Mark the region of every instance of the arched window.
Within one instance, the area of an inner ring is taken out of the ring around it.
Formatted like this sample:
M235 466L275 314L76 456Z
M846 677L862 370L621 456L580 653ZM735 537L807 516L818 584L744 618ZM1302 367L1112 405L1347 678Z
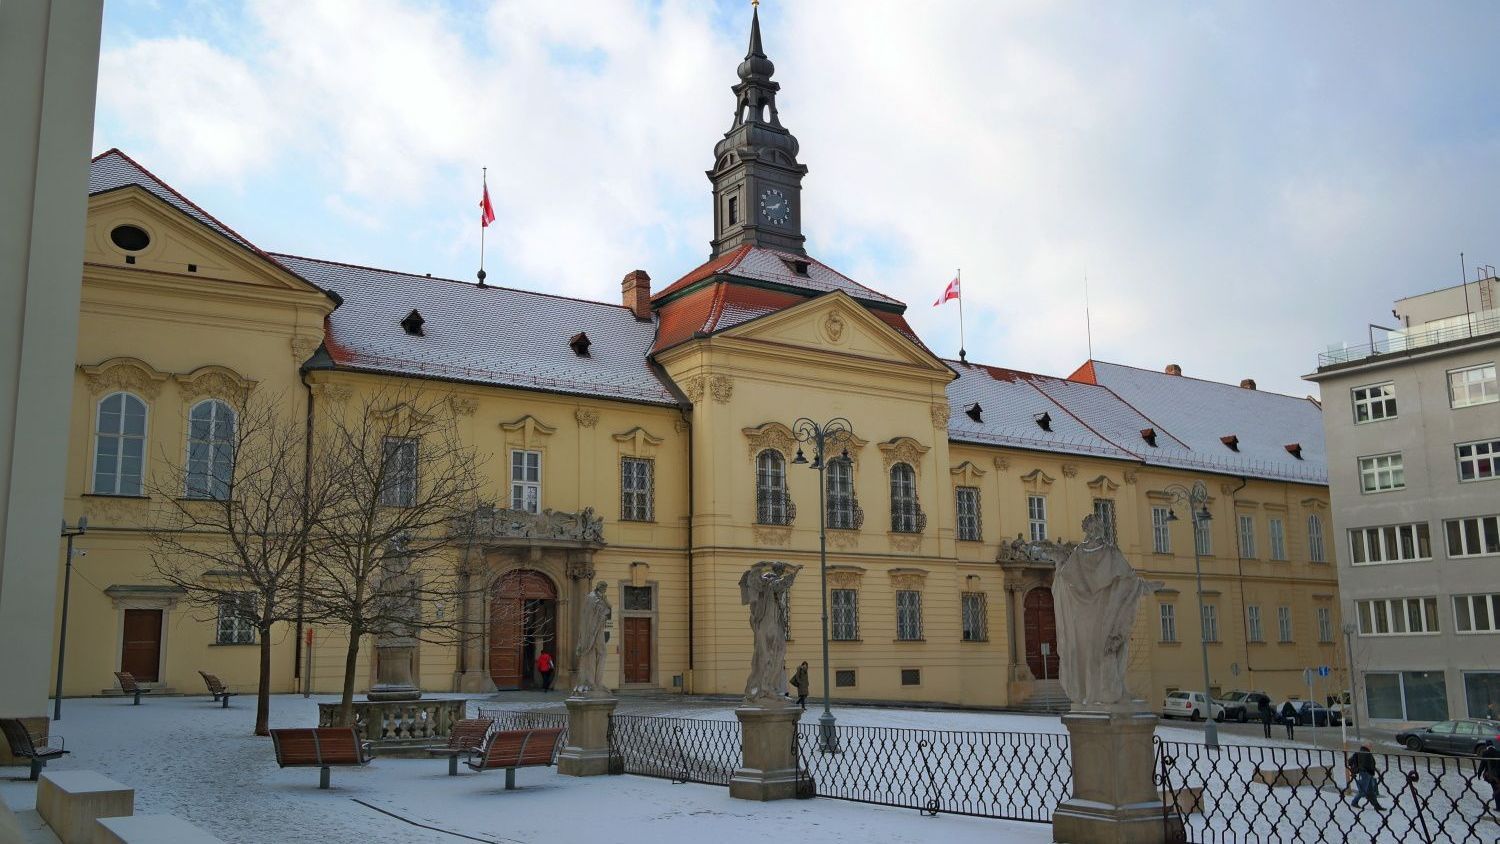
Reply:
M760 452L756 457L757 475L756 500L757 504L757 522L761 524L786 525L791 523L791 509L786 487L785 460L779 450L767 449Z
M98 405L93 486L94 494L138 496L142 494L142 483L146 426L146 405L142 400L128 393L114 393L104 398Z
M891 495L891 516L892 532L914 533L921 532L915 482L915 472L909 464L901 462L895 464L890 471Z
M826 472L826 483L827 527L831 529L858 529L862 520L856 516L858 510L852 482L852 462L848 458L836 457L829 460Z
M188 498L208 498L222 500L228 498L234 469L234 438L235 413L225 402L211 398L192 406L189 417L187 473L185 493Z

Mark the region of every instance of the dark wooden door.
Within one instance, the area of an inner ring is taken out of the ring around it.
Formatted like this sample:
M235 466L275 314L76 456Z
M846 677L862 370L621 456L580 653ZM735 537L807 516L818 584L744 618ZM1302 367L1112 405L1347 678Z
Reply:
M541 648L545 647L555 652L555 618L556 592L551 580L539 572L528 570L516 570L505 575L497 585L491 599L489 657L489 668L493 682L501 689L525 688L532 679L528 675Z
M651 683L652 622L650 618L627 617L623 619L623 629L624 637L622 649L625 683Z
M130 673L138 682L159 682L161 634L163 611L148 609L128 609L124 611L123 640L121 659L121 671Z
M1023 616L1027 666L1036 679L1056 679L1059 665L1055 619L1052 593L1049 588L1040 587L1031 590L1025 595ZM1044 661L1041 644L1047 643L1049 652Z

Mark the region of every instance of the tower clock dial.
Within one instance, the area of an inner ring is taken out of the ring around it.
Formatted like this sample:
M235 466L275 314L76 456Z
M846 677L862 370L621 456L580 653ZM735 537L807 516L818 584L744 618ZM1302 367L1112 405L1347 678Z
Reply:
M783 192L773 187L762 192L760 199L760 213L769 223L779 226L783 226L789 221L791 212L789 200Z

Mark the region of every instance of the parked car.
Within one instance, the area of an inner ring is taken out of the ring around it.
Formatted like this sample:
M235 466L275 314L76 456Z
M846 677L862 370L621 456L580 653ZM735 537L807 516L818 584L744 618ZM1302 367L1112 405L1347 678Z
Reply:
M1259 700L1263 698L1269 701L1269 697L1262 691L1235 690L1218 700L1226 709L1226 719L1244 723L1249 720L1259 718L1258 705Z
M1221 722L1225 720L1225 707L1217 701L1211 701L1204 693L1193 691L1175 691L1170 693L1163 699L1162 714L1164 719L1180 717L1196 721L1202 720L1206 713L1211 715L1215 721Z
M1297 725L1336 726L1340 723L1329 709L1321 704L1306 700L1289 700L1297 713ZM1274 711L1279 719L1286 702L1277 706Z
M1500 722L1483 719L1469 719L1438 722L1426 727L1396 733L1396 740L1410 750L1467 755L1477 755L1489 746L1500 746Z
M1328 707L1334 718L1334 725L1347 724L1354 725L1357 715L1355 708L1351 702L1349 692L1344 692L1340 694L1327 696Z

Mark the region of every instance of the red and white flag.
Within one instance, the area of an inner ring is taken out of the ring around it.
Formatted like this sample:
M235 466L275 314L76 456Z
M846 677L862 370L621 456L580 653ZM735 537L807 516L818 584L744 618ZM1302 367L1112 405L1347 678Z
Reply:
M496 216L491 202L486 183L483 189L482 200L480 204L481 212L481 224L482 228L487 226L496 220Z
M960 279L956 276L947 286L942 294L934 304L934 307L939 306L948 300L960 299Z

